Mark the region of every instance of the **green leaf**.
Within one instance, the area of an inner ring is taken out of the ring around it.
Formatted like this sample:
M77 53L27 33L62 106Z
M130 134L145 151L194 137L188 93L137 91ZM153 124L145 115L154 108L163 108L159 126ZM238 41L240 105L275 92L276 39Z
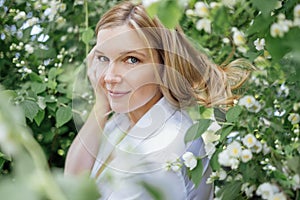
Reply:
M218 196L222 196L222 200L230 200L237 199L238 195L239 197L241 186L242 186L242 182L238 181L234 181L236 182L230 182L226 183L226 185L219 190L217 194Z
M254 7L255 7L262 12L262 15L266 18L271 16L271 12L276 6L278 2L278 0L270 0L266 1L260 0L251 0L252 4L253 2Z
M30 80L34 82L36 81L37 82L42 82L42 79L39 75L34 72L33 72L29 74Z
M220 148L216 150L212 156L210 160L210 165L213 171L216 171L220 169L221 167L218 161L218 157L219 153L223 150Z
M72 110L69 106L67 107L59 107L56 113L56 127L59 127L63 125L69 121L71 120L72 116Z
M45 111L43 110L39 110L39 111L35 117L34 116L34 120L39 127L40 125L43 120L45 115Z
M31 85L31 89L37 94L44 92L46 89L46 84L37 82L32 82Z
M145 181L140 182L141 186L144 187L151 197L153 197L153 199L158 200L164 200L165 198L163 194L160 190L160 188L156 187L156 186Z
M180 19L183 13L183 12L180 6L177 1L171 0L167 0L165 1L161 1L159 5L158 13L158 17L164 25L168 28L173 28L177 25L178 25Z
M220 141L223 142L225 138L229 135L233 128L233 126L224 126L226 127L221 127L223 128L218 131L219 132L220 130L220 136L221 134L220 138Z
M229 122L237 122L242 111L242 108L239 106L235 106L231 108L230 108L226 114L226 120Z
M31 120L32 122L34 118L37 114L39 110L39 107L37 103L33 101L29 100L25 100L21 102L20 101L20 105L23 110L25 114L25 118L26 117Z
M155 2L150 5L151 6L146 7L146 10L149 16L152 18L156 15L157 15L158 9L160 2L158 1L159 2Z
M54 80L55 79L57 75L61 74L64 70L62 68L58 68L52 67L49 71L48 75L48 79L50 80Z
M96 200L100 198L99 190L97 189L97 185L95 181L96 180L91 179L87 174L82 174L78 176L65 176L58 174L57 173L56 178L55 178L59 186L67 198L65 199L80 200L87 200L85 199L92 200Z
M226 117L225 116L225 111L221 108L214 108L214 115L217 122L225 122Z
M191 172L190 170L191 179L195 185L196 189L198 187L202 179L203 167L202 161L201 159L197 159L197 165Z
M207 131L208 127L211 125L212 121L213 120L207 119L200 119L200 120L189 128L185 136L185 143L187 143L194 140L198 138L206 131Z
M294 171L294 173L296 173L300 174L300 157L298 156L294 156L296 157L289 158L287 161L287 165L289 168L290 169Z
M94 31L90 28L86 29L82 34L82 40L85 44L89 44L90 40L92 39L94 35Z
M230 26L228 16L226 10L226 8L224 7L220 7L217 11L215 15L214 14L214 19L212 24L213 28L213 30L217 33L222 33L224 29L225 30L228 29Z

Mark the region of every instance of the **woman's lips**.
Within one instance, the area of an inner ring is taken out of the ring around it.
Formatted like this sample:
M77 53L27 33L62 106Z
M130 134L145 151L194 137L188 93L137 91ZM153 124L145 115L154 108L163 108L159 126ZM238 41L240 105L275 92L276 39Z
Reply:
M116 91L108 90L109 97L110 96L114 98L122 97L128 94L129 93L131 92L129 91L124 91L126 92L122 91Z

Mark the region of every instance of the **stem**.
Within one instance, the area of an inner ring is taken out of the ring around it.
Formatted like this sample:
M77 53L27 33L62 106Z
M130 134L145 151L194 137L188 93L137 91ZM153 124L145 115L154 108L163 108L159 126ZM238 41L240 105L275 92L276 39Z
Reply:
M31 156L35 164L37 173L43 181L42 180L42 184L43 188L49 199L54 200L66 200L65 196L55 181L52 176L49 168L44 154L42 153L43 151L39 145L35 140L28 132L24 131L23 132L23 133L21 137L20 136L20 141L24 146Z
M85 14L85 30L88 30L89 25L88 16L88 0L84 0ZM86 49L85 47L86 53L85 51L86 57L87 57L89 50L89 45L87 42L85 45Z

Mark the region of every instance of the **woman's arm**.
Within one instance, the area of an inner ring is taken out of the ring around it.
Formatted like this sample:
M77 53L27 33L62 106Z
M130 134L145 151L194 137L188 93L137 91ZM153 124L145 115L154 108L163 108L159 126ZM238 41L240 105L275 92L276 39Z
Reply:
M75 138L69 149L66 159L65 166L65 174L79 174L83 172L90 172L92 168L98 153L100 138L104 125L107 119L105 116L106 113L100 109L96 109L96 107L94 107L91 112L87 120Z
M88 76L93 87L96 98L96 102L87 120L72 143L67 154L65 165L65 174L78 174L86 171L90 172L92 168L98 153L100 138L102 131L107 120L107 115L110 111L110 107L107 98L103 89L101 86L101 78L103 74L102 68L98 67L96 62L94 62L94 50L93 48L87 57L88 72Z

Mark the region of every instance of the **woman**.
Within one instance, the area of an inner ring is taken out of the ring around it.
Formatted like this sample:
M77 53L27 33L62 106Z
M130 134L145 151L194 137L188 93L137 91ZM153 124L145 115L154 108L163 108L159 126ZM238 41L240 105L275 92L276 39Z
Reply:
M241 84L248 73L228 67L224 69L236 76L225 75L224 71L214 65L202 54L197 51L191 46L179 27L174 30L166 29L158 19L149 17L142 5L136 5L128 1L115 6L103 15L96 27L97 43L88 56L88 74L96 96L96 103L89 117L72 144L67 155L65 170L66 174L78 174L86 171L91 173L91 177L96 179L103 199L151 199L150 195L143 186L152 185L160 188L164 199L213 199L213 186L205 183L210 174L209 161L205 156L204 145L201 137L187 144L184 143L184 137L187 130L194 123L183 109L197 103L207 106L230 103L232 99L231 90L227 76L236 83ZM164 170L165 164L177 160L187 151L191 152L196 156L203 157L203 177L198 188L189 179L184 168L176 172Z

